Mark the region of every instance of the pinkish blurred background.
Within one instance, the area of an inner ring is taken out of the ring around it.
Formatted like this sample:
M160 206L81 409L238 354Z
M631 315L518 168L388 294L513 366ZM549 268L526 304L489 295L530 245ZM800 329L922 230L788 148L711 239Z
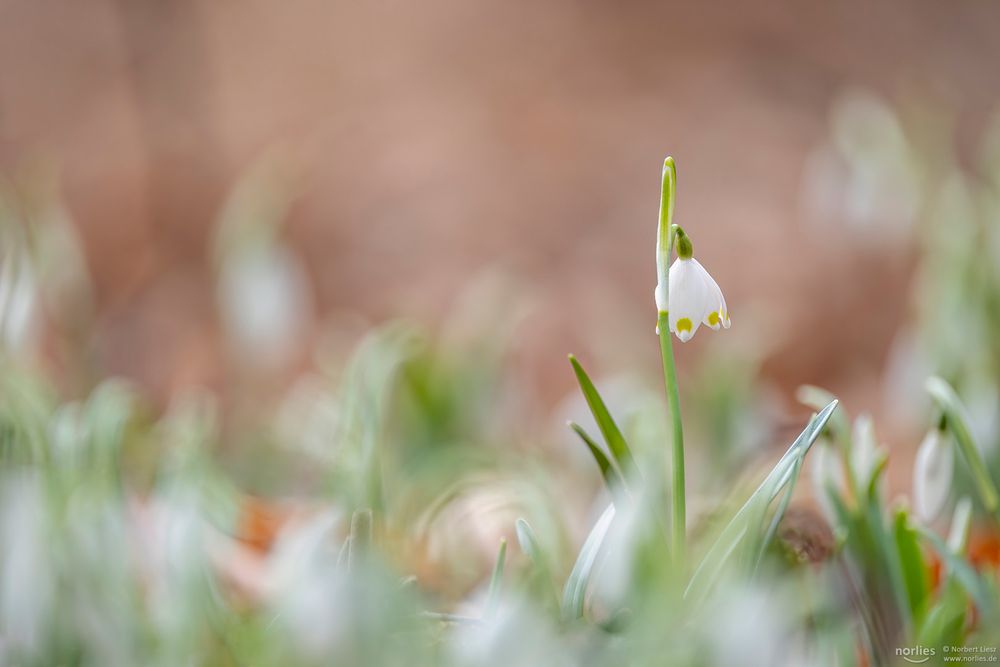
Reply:
M1000 4L975 2L697 3L663 2L361 3L162 0L6 1L0 4L0 172L15 183L44 171L82 238L95 288L95 355L102 372L132 378L161 400L181 388L202 385L224 392L243 381L239 360L226 359L215 301L213 246L217 221L238 182L259 165L284 188L281 239L297 256L307 281L301 344L285 361L291 369L305 364L323 322L354 312L376 323L402 314L434 328L485 270L511 275L516 295L533 305L515 342L516 362L539 395L553 402L573 387L563 354L570 350L588 355L598 369L657 367L652 307L654 230L661 159L671 153L679 165L678 219L694 239L697 254L726 290L736 333L714 340L711 331L680 349L682 370L691 368L709 345L753 347L762 358L762 374L788 395L802 382L824 385L845 396L851 410L875 404L892 340L908 313L915 244L875 207L864 208L871 230L845 236L844 217L860 214L838 207L836 178L825 180L822 152L831 135L831 109L855 91L903 108L932 109L953 121L960 153L976 142L1000 96ZM486 311L502 326L504 310Z

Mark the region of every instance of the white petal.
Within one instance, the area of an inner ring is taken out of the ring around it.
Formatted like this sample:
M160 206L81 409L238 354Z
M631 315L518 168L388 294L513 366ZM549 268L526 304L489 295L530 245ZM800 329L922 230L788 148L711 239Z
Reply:
M835 517L835 510L828 493L828 488L840 493L845 484L845 478L841 460L836 448L824 440L817 442L810 454L811 462L811 478L814 494L826 517L832 521Z
M913 489L915 508L919 517L926 521L932 521L938 516L944 507L950 494L954 463L954 456L950 441L937 428L926 435L918 450L914 466Z
M700 271L701 277L705 285L706 303L706 311L703 316L703 323L714 330L722 328L729 328L731 324L725 300L720 287L708 271L695 260L693 260Z
M876 436L871 416L867 414L862 414L855 421L852 434L852 446L850 454L850 462L855 475L861 484L867 486L871 479L882 453L876 440Z
M675 333L683 343L693 337L703 320L706 304L706 284L703 277L704 270L695 259L677 259L670 268L669 303L669 317L670 331Z

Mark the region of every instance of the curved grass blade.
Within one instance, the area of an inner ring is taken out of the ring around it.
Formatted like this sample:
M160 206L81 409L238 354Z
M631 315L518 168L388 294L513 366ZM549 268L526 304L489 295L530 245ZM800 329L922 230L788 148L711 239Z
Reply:
M370 509L355 511L351 518L350 535L348 541L347 564L349 570L354 570L361 564L369 549L372 541L373 521L373 515Z
M574 620L583 617L586 592L599 552L615 515L615 506L612 504L607 507L595 524L585 541L578 555L577 559L566 583L563 594L562 615L565 620Z
M582 392L613 457L627 476L637 473L631 451L621 431L609 412L605 403L590 378L572 353L569 358Z
M951 385L940 377L932 376L926 381L925 388L945 414L947 426L952 432L971 472L979 495L987 511L996 518L998 509L1000 509L1000 496L972 436L964 407Z
M337 569L343 568L348 566L349 556L351 549L351 545L352 539L350 535L344 540L339 550L336 565Z
M602 477L609 491L616 497L625 487L623 479L617 469L600 448L586 432L583 428L574 422L570 421L568 425L580 438L588 448L600 469Z
M498 554L495 563L490 582L486 608L486 617L491 618L494 616L499 603L499 599L506 556L507 542L505 538L501 538Z
M785 453L760 485L722 531L694 572L684 594L686 599L694 595L704 595L721 572L723 567L748 534L756 534L766 509L784 486L790 482L796 473L796 464L803 458L824 428L839 403L835 399L809 421L806 427Z
M769 526L760 544L755 562L755 569L759 565L763 558L765 553L775 536L792 498L793 492L801 470L803 459L799 458L794 464L788 487L785 491L779 504L771 519Z
M516 533L519 545L523 553L528 556L536 568L547 571L547 562L542 549L535 533L528 522L523 518L518 518L515 523Z
M545 598L554 605L552 609L558 609L559 603L557 592L553 584L549 562L533 529L524 518L518 518L515 524L517 539L522 552L528 557L532 564L534 585L545 589Z
M818 412L831 402L837 400L835 395L821 387L806 384L799 387L796 392L796 399L804 405ZM850 439L851 433L851 426L850 421L845 411L840 410L831 418L829 430L834 441L846 446L846 441Z
M930 576L930 571L926 564L917 539L917 532L911 525L906 511L901 509L896 512L893 524L893 536L901 567L904 584L912 618L919 619L923 614L931 587Z

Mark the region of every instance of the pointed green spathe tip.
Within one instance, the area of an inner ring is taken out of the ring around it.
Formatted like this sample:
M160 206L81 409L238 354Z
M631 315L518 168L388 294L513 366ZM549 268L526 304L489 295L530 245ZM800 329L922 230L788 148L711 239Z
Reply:
M669 156L665 158L661 178L661 194L658 223L656 250L656 261L658 285L666 285L669 268L671 249L672 222L676 189L676 168L673 158Z

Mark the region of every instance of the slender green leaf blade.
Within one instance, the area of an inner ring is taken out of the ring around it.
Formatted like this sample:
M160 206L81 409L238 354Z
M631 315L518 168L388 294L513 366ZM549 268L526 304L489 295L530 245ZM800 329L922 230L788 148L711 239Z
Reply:
M352 570L356 569L368 552L372 539L372 527L373 515L370 509L355 511L351 518L350 534L348 544L348 568Z
M612 455L626 475L630 475L636 472L634 461L631 451L621 431L611 415L604 401L584 369L573 355L568 356L582 392Z
M585 541L578 555L577 559L564 587L563 597L562 612L564 619L569 620L577 619L583 616L586 593L598 555L615 515L615 506L612 504L607 507L595 524Z
M544 598L548 603L553 605L551 609L558 610L559 604L558 593L554 586L549 565L549 561L532 527L524 518L518 518L515 524L517 539L522 552L528 557L531 562L533 570L532 581L537 590L544 590Z
M755 568L762 560L766 551L776 535L781 522L786 512L792 498L794 489L800 473L803 459L799 458L794 464L791 478L778 507L772 517L768 528L761 542L756 560Z
M506 557L507 543L506 539L501 538L498 552L491 578L486 607L486 613L487 617L492 617L495 613L498 606L504 568Z
M905 510L901 509L896 512L893 524L893 536L902 570L903 578L911 614L914 619L919 619L922 615L925 608L930 587L929 570L925 563L919 544L916 531L910 526L908 514Z
M835 400L814 416L760 485L727 525L705 555L692 576L684 593L686 599L693 595L703 595L718 576L726 562L750 531L757 531L760 527L757 523L763 516L764 511L782 488L794 478L796 464L807 452L829 420L839 403Z
M584 429L576 423L571 421L567 424L580 438L585 443L596 462L607 487L613 495L617 495L625 486L624 482L620 474L614 465Z

